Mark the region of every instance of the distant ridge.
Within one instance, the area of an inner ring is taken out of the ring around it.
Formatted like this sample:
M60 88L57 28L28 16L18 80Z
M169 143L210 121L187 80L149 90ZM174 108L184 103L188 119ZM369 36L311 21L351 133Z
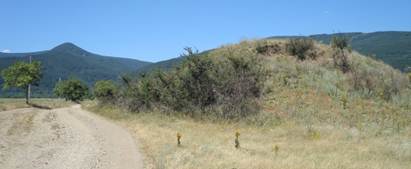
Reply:
M40 97L52 96L52 90L59 79L66 79L72 76L80 79L90 85L94 84L95 81L104 79L113 80L118 80L120 75L130 72L134 72L141 67L151 64L150 62L141 61L132 59L104 56L87 51L70 42L66 42L48 50L38 52L22 53L0 53L0 70L1 70L18 61L27 61L30 55L34 61L35 60L42 62L43 73L43 77L40 83L40 86L34 88L34 96L42 96ZM0 91L0 97L13 96L17 96L16 90L6 91ZM0 85L2 84L2 80L0 78Z

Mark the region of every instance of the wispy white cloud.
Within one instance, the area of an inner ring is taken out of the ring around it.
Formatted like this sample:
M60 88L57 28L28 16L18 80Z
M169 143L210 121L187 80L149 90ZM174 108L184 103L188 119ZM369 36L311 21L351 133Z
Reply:
M331 13L327 10L323 11L323 14L327 14Z
M4 53L11 53L11 50L9 49L5 49L0 52Z

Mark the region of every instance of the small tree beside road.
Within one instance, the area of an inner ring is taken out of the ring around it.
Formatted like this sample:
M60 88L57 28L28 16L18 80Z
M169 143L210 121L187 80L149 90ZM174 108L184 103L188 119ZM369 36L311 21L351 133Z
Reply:
M30 63L21 62L17 62L2 71L1 74L4 81L3 88L7 89L12 87L19 88L25 90L26 94L26 103L28 104L30 103L29 88L30 85L37 85L40 80L42 75L41 72L41 63L37 61Z

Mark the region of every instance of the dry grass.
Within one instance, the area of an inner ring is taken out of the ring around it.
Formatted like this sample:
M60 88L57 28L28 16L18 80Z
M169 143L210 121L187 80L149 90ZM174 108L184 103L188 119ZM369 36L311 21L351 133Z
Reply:
M66 107L72 105L73 103L66 101L62 99L54 99L40 98L36 98L31 100L33 105L44 108L55 108ZM0 98L0 111L13 110L11 109L26 108L33 107L32 105L28 105L25 103L25 99L20 99L4 98Z
M146 168L191 169L195 168L216 169L224 168L249 169L286 169L291 168L295 169L342 168L362 168L366 169L409 168L411 164L411 132L405 132L400 134L382 135L377 136L364 133L357 129L340 127L323 124L306 126L287 120L275 126L259 126L247 124L243 122L234 123L201 121L180 117L162 115L158 113L149 113L131 114L118 109L98 107L95 102L86 102L83 106L97 113L110 118L129 129L140 142L141 147L146 155ZM242 133L239 137L241 148L237 150L234 146L235 131ZM182 146L177 146L176 135L177 131L182 134ZM276 145L279 153L275 153Z

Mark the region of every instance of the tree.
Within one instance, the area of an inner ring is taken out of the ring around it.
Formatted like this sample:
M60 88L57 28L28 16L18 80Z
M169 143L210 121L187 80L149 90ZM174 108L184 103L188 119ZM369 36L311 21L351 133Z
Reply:
M76 102L81 101L87 97L88 95L89 97L89 90L88 86L78 79L70 78L70 79L63 81L58 82L55 87L54 90L55 95L65 98L67 100L73 101Z
M117 93L117 86L110 80L100 80L102 81L97 81L94 86L94 96L99 100L105 103L112 101L116 97Z
M4 80L3 88L8 89L6 88L14 87L22 89L26 91L26 102L28 105L30 101L29 94L29 85L38 85L39 80L40 80L42 75L41 72L41 63L37 61L30 63L21 62L17 62L1 72L1 74Z

